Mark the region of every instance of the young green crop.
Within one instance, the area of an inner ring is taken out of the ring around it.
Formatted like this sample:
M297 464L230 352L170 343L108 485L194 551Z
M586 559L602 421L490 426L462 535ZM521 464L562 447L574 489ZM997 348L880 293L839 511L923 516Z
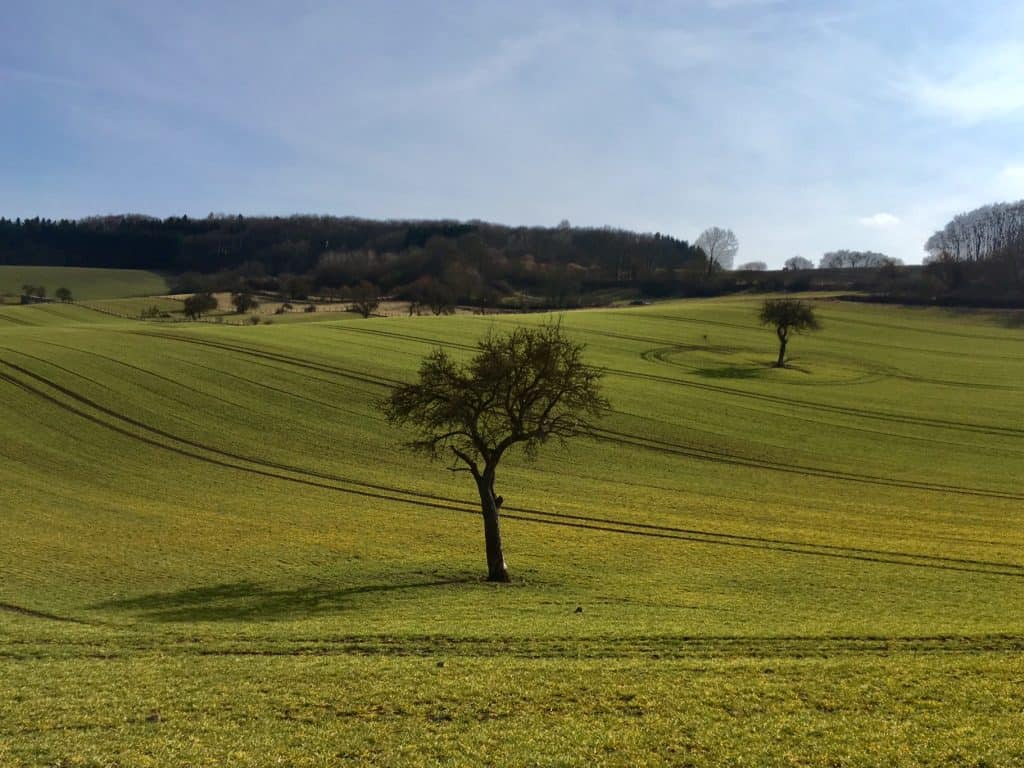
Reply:
M597 438L553 449L535 464L510 456L503 475L505 554L516 580L500 587L480 580L480 506L463 479L394 449L408 437L385 423L373 404L396 383L412 380L419 361L437 345L463 360L486 331L546 322L532 315L377 318L329 315L301 323L245 327L128 321L73 305L0 308L0 765L480 764L605 764L1014 765L1023 759L1018 727L1024 571L1020 468L1024 459L1024 333L996 315L815 302L825 330L802 339L785 369L775 369L776 336L756 323L757 299L733 298L565 314L562 327L605 372L606 393L615 407Z
M166 279L157 273L142 270L61 267L0 265L0 296L5 294L16 297L26 284L45 287L53 297L59 287L66 287L76 301L154 295L167 293L168 287Z

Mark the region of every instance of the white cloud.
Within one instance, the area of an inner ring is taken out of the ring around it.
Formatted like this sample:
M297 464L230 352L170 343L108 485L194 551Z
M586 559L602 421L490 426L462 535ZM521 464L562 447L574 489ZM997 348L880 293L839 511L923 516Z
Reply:
M708 5L715 10L728 10L734 8L742 8L754 6L759 6L776 5L781 4L785 0L708 0Z
M970 123L1009 117L1024 111L1024 44L1014 43L994 47L960 64L953 75L940 77L914 76L909 79L906 86L912 97L928 111L946 115Z
M871 229L890 229L895 227L900 224L900 219L891 213L881 212L865 217L859 219L860 224Z
M1024 164L1010 164L1003 167L998 174L992 187L993 196L1009 200L1015 200L1024 198Z
M1001 172L1001 177L1006 180L1013 182L1024 182L1024 165L1007 165Z

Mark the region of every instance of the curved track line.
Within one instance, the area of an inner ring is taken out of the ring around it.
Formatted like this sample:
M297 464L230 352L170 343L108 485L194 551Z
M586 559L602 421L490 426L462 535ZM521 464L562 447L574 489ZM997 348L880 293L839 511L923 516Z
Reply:
M607 372L619 376L695 389L804 409L810 409L856 417L934 428L957 430L1002 437L1024 437L1024 429L980 424L971 422L943 419L884 411L874 411L849 406L833 405L784 396L753 392L702 382L688 381L656 374L649 374L615 368L604 368ZM382 335L445 347L468 350L476 350L473 346L380 330L334 326L334 329Z
M1024 494L1008 491L942 484L923 481L901 480L871 475L845 472L758 459L752 459L712 449L700 448L602 428L594 428L595 435L600 439L623 445L713 462L839 481L855 482L881 486L1009 500L1024 501Z
M509 507L503 517L520 521L660 539L671 539L696 543L759 549L811 556L828 557L884 564L1024 578L1024 565L966 560L888 551L838 547L724 534L694 533L683 529L632 523L610 519L572 515ZM63 402L9 375L0 373L0 378L63 409L100 426L155 447L222 467L332 491L425 507L478 515L476 508L458 500L324 475L332 481L384 490L387 494L340 487L208 457L136 434ZM112 411L14 364L4 361L7 366L103 413L171 440L250 463L259 464L259 460L219 451L148 426ZM267 462L263 465L316 477L320 474ZM394 493L422 498L402 498ZM438 503L425 499L434 499L449 503Z

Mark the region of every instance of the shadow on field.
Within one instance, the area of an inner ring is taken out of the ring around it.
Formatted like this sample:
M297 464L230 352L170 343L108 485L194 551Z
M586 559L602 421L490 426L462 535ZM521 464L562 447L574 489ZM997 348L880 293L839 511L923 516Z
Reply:
M717 379L761 379L765 377L768 371L768 367L754 364L748 364L744 365L731 365L712 367L699 368L695 369L695 373L699 376L706 378Z
M117 610L136 614L142 618L164 622L222 621L243 620L269 620L302 617L341 612L354 607L360 596L480 582L478 578L465 577L406 583L383 584L338 588L312 586L290 589L274 589L258 583L247 581L186 589L174 592L154 593L132 598L104 601L89 607L95 610Z
M1020 329L1024 328L1024 311L1013 311L1011 312L1001 313L997 316L999 324L1006 328L1013 329Z

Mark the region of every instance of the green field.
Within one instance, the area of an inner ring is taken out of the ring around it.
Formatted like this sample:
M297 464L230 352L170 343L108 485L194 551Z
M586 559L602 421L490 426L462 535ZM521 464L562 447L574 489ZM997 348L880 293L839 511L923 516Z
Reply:
M587 765L1010 766L1024 764L1024 479L1024 330L999 315L816 302L824 330L791 342L792 369L774 371L774 333L756 326L757 297L741 297L567 313L563 325L607 371L606 390L614 406L602 439L544 449L535 463L510 455L498 475L511 586L486 584L481 524L468 478L399 449L407 435L385 423L374 405L437 344L463 356L487 330L543 322L543 315L468 316L369 319L334 315L299 323L239 327L131 322L72 305L0 309L0 766Z
M59 287L68 287L76 301L157 295L167 293L168 287L166 279L157 273L141 270L90 268L0 265L0 296L19 296L24 284L41 285L47 289L47 294L52 298Z

